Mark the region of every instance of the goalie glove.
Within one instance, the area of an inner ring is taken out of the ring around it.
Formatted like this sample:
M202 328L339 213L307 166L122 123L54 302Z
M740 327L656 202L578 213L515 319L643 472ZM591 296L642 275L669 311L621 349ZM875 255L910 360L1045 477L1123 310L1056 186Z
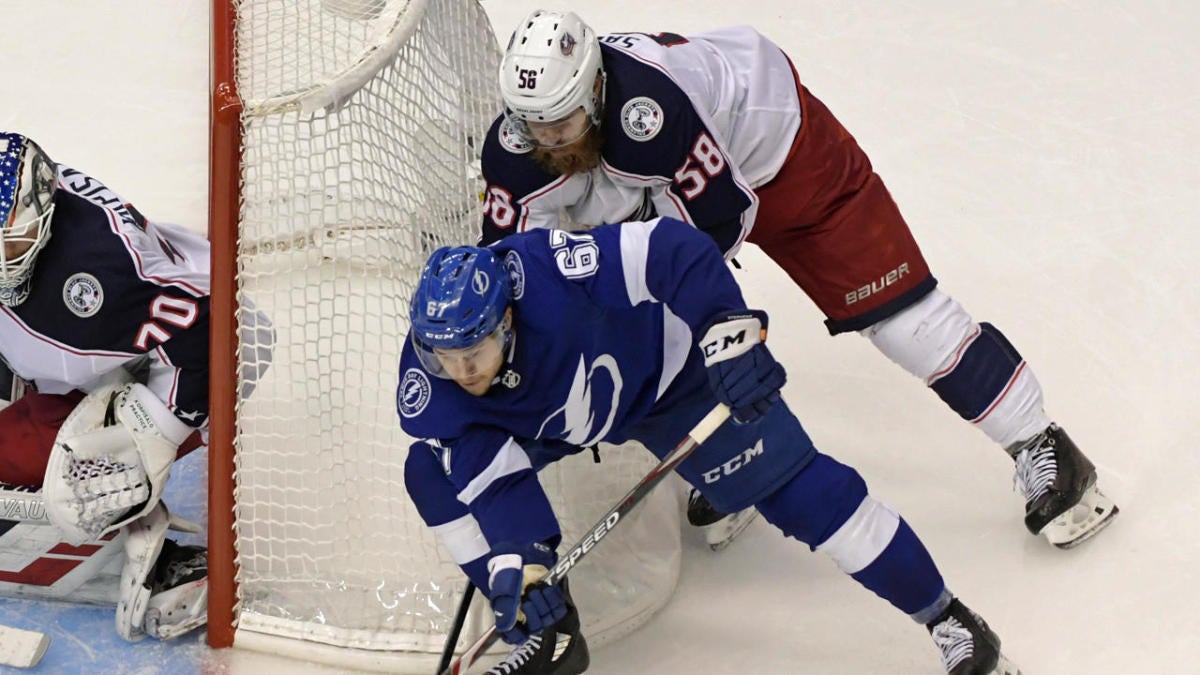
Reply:
M728 406L736 423L752 423L761 418L780 397L780 390L786 381L786 373L782 365L778 363L764 344L768 321L766 313L760 310L740 310L720 313L710 319L701 330L702 337L699 345L702 351L709 381L717 399Z
M552 549L543 543L535 543L528 546L505 544L497 545L488 563L490 596L498 633L508 644L518 644L541 632L566 616L568 609L561 588L534 581L545 576L556 561L556 556Z
M98 538L149 513L159 501L179 444L191 431L144 384L111 384L95 391L79 403L61 427L49 460L43 485L47 517L62 533L66 542L76 545Z

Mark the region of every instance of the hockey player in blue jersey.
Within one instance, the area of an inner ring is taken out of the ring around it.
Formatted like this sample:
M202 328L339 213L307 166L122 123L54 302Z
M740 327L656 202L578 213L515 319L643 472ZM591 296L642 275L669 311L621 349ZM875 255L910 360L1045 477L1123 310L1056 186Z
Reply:
M995 325L977 322L939 287L900 212L864 152L832 114L801 82L787 55L764 36L745 25L689 36L668 33L619 33L599 36L574 14L537 10L520 23L512 35L499 71L499 86L507 108L496 120L484 142L481 165L487 183L481 243L489 244L513 232L556 227L589 226L657 214L679 218L708 233L730 260L744 241L759 245L826 314L830 333L859 332L895 363L925 382L949 407L1006 450L1015 461L1015 481L1025 501L1025 527L1061 547L1072 547L1097 533L1118 513L1115 505L1096 489L1096 468L1044 411L1042 391L1033 371ZM689 515L713 522L717 517L695 498Z
M178 226L151 222L99 181L77 170L55 163L37 143L19 134L0 132L0 394L0 492L42 500L20 515L45 517L51 523L0 520L0 549L21 545L15 568L1 570L0 593L117 605L116 629L126 639L175 637L204 623L207 588L206 550L199 546L181 546L165 536L169 526L187 527L168 513L160 498L174 460L202 444L208 416L209 252L207 240ZM272 334L264 318L260 333L244 335L245 349L257 350L265 368Z
M511 236L490 247L440 248L428 259L410 304L411 329L400 359L397 405L403 430L415 439L405 463L405 485L418 511L476 587L487 590L503 639L518 646L493 674L572 675L586 670L590 657L567 586L527 585L555 563L561 533L536 471L583 445L634 439L662 458L719 401L730 407L733 421L720 426L676 471L719 508L730 512L753 507L781 531L832 557L845 573L930 630L950 674L1017 673L1000 652L997 634L950 593L922 542L897 513L870 495L858 472L817 450L779 394L786 375L764 344L767 315L746 308L740 291L712 239L678 220L663 218L597 227L586 234L546 230Z

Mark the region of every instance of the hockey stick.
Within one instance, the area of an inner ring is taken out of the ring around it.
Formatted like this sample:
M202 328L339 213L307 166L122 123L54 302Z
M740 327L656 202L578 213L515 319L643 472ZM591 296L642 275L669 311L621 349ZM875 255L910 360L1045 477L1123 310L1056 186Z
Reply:
M453 626L447 637L440 662L438 667L439 671L445 670L453 659L454 651L468 614L476 587L473 583L468 582L456 613Z
M683 461L701 444L729 417L730 409L723 404L717 404L688 434L673 451L666 456L587 532L585 536L565 553L551 571L538 581L553 585L561 581L574 566L595 546L676 467ZM494 624L452 664L438 671L438 675L462 675L471 666L500 638Z
M12 627L0 625L0 665L10 666L20 668L30 668L38 664L49 646L50 637L43 633Z

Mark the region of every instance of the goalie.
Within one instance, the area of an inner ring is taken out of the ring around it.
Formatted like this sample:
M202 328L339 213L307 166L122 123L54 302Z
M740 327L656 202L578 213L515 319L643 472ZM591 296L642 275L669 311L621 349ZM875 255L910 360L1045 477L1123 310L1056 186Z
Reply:
M173 462L203 444L208 415L209 249L206 239L178 226L151 222L101 183L74 169L55 164L37 144L20 134L0 132L0 352L0 489L40 495L44 522L0 522L0 550L33 560L0 581L0 593L116 604L116 629L124 639L171 638L204 624L207 592L206 549L180 545L165 536L172 519L161 499ZM243 349L257 350L265 369L273 335L264 318L243 340ZM76 566L50 565L65 552L80 559ZM42 557L53 549L57 558Z

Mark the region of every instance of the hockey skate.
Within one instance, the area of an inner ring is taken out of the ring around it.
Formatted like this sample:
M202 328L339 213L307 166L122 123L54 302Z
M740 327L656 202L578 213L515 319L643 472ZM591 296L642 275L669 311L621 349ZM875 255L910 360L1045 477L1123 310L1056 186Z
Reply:
M692 488L689 495L687 513L688 522L693 526L702 528L709 547L714 551L719 551L725 548L743 531L752 523L758 513L757 509L750 507L733 514L726 514L716 510L706 498L696 489Z
M183 634L205 623L207 604L207 564L206 549L195 546L181 546L166 537L170 517L165 506L160 502L149 513L124 528L126 560L121 572L116 613L116 628L119 635L128 641L137 641L148 635L160 639L169 639Z
M179 545L167 538L155 566L151 580L151 594L144 622L146 633L159 639L172 639L206 623L207 597L207 551L204 547Z
M1065 549L1072 548L1092 537L1111 523L1119 511L1116 505L1098 490L1095 466L1077 447L1059 426L1051 424L1046 430L1024 443L1009 449L1016 462L1014 484L1026 500L1025 525L1031 533L1044 535L1053 545Z
M564 618L540 633L535 634L512 650L505 659L487 671L487 675L577 675L586 671L590 664L590 657L586 641L581 632L579 616L564 581L563 591L568 605L568 613Z
M927 628L940 651L943 667L951 675L1020 675L1020 670L1000 652L1000 639L981 618L955 598L941 615L928 624Z

